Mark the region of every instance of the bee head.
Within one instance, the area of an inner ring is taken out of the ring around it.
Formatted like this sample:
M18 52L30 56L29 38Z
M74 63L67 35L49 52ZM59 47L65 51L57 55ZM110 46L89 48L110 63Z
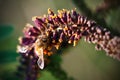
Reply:
M41 35L37 38L36 43L39 47L43 47L47 45L48 43L48 37L45 35Z

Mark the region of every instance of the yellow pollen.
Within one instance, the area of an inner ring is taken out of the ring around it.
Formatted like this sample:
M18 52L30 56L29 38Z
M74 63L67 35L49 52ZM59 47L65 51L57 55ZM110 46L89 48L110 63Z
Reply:
M72 42L73 41L69 40L68 43L71 44Z
M60 44L63 40L61 39L59 39Z
M37 17L38 16L34 16L33 18L32 16L32 21L35 21Z
M58 50L60 45L58 44L54 46L56 47L55 48Z
M48 52L48 56L51 56L53 53L52 52Z
M48 14L50 14L52 12L50 8L48 8Z
M78 41L74 40L73 45L74 46L76 46L77 42Z

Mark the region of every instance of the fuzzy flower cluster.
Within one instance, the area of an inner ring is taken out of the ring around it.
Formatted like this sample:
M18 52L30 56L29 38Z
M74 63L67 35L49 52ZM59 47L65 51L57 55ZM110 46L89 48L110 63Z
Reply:
M73 44L74 47L82 37L89 43L97 44L95 48L98 50L103 50L109 55L120 60L120 37L115 36L111 35L110 31L109 31L105 28L102 27L98 25L97 24L95 21L87 19L87 17L83 16L82 16L78 13L77 13L75 9L70 11L65 9L61 10L58 10L58 13L56 14L50 9L48 9L48 14L43 16L36 16L32 18L33 23L34 21L35 26L28 24L26 26L23 31L24 35L24 36L19 38L19 42L20 42L19 46L17 48L19 53L26 55L24 56L29 56L29 52L33 49L33 53L31 53L35 56L30 58L38 58L38 62L37 60L38 65L42 70L44 66L44 55L48 55L49 56L54 53L55 48L56 50L65 42L67 42L69 44Z
M19 60L20 62L22 64L17 67L18 72L16 72L16 75L22 79L25 79L25 80L36 80L38 78L39 75L38 75L39 68L37 64L37 61L38 59L34 57L33 53L35 52L32 50L29 52L29 55L25 56L25 54L21 54L21 56ZM34 58L33 58L34 57Z

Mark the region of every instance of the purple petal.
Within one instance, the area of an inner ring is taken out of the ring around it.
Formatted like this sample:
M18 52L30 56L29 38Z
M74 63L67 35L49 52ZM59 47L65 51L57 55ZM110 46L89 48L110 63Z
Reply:
M67 12L67 22L71 22L71 16L70 12Z
M67 23L67 13L65 13L67 12L63 13L63 15L62 19L63 23Z
M40 34L40 30L35 27L31 28L29 31L29 35L32 36L36 37L37 36Z
M57 32L54 32L53 35L53 39L56 40L58 35Z
M72 35L70 38L71 41L74 41L75 35Z
M57 16L57 18L55 18L56 22L59 22L60 24L64 24L63 23L60 17Z
M78 15L76 11L74 10L72 10L72 17L71 15L72 19L71 17L72 21L72 22L77 23L78 19Z
M37 17L33 20L35 24L35 25L42 30L45 30L45 26L43 25L45 25L44 21L40 18L37 18Z
M35 37L39 35L40 34L40 30L38 28L34 27L29 27L25 28L23 32L25 37L31 37L31 36Z
M35 42L35 39L27 37L22 37L24 38L20 38L20 43L23 45L29 45Z
M63 40L65 40L65 34L63 33L60 34L60 39Z

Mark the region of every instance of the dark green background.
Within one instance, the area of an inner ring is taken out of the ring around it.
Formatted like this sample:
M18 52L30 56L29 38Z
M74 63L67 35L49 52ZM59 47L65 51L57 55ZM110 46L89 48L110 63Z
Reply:
M70 0L24 0L0 0L0 80L18 80L15 75L16 68L19 64L19 61L17 60L19 55L20 54L16 53L16 47L18 43L18 37L21 36L22 36L22 30L26 23L30 23L33 24L31 20L32 16L47 14L47 9L50 8L57 12L58 9L64 9L62 8L69 9L79 8ZM120 62L110 57L106 56L104 51L96 51L93 44L90 44L83 41L83 38L78 44L76 47L72 47L72 46L64 51L62 57L62 63L61 65L64 71L65 70L68 74L68 75L73 77L77 80L120 80ZM120 9L116 9L114 10L110 10L105 18L106 21L108 26L113 26L112 28L117 31L120 31ZM103 1L101 0L85 0L86 3L89 8L94 12L97 5L98 5ZM58 79L54 77L51 73L46 70L45 69L42 73L41 78L40 76L39 80L58 80ZM79 11L79 9L76 10L81 13L81 11Z

